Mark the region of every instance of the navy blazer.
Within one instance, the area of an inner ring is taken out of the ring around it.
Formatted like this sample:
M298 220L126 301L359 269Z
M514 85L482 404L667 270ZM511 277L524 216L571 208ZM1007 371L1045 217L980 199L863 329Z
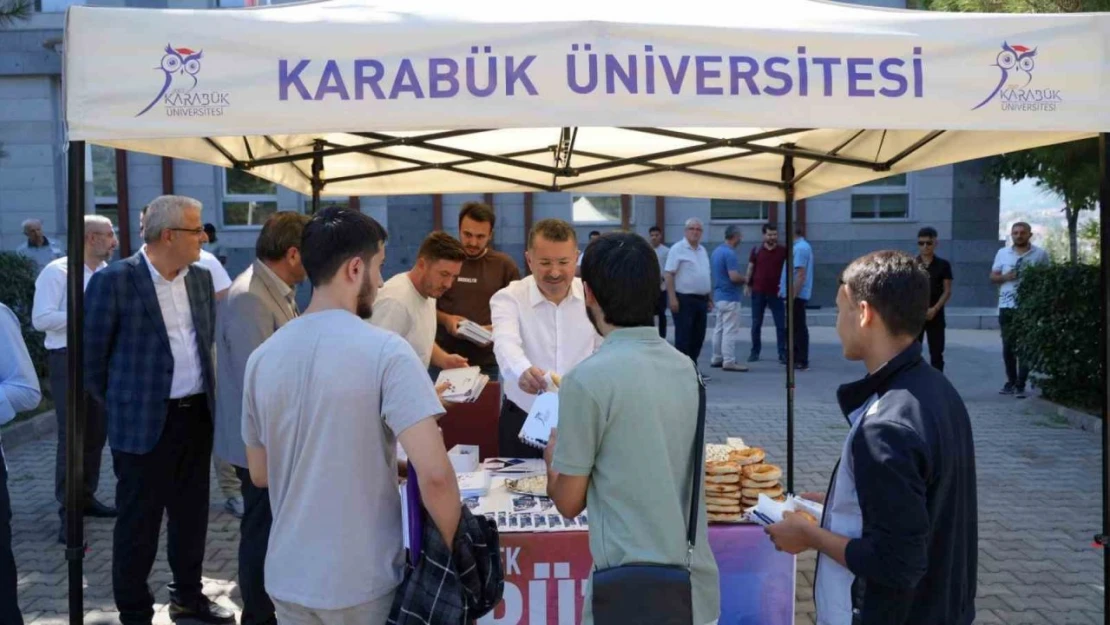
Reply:
M104 406L107 414L109 442L113 450L136 454L148 453L154 448L161 436L166 419L174 366L168 335L150 271L140 252L130 257L116 262L93 275L85 292L84 357L86 388L92 398ZM213 362L214 332L216 311L213 285L210 273L198 264L189 265L185 280L210 413L214 415L215 383Z

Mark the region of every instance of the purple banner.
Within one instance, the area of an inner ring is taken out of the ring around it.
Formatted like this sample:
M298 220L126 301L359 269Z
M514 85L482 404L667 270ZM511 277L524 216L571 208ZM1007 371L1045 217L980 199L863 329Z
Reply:
M760 525L712 525L709 530L709 541L719 569L721 592L721 613L719 625L794 625L794 614L796 557L776 551Z

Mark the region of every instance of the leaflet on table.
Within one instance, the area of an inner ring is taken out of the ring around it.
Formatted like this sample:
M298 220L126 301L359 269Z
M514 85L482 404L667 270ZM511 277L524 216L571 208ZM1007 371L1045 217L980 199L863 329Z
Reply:
M489 492L488 496L476 497L463 497L463 503L475 514L483 514L498 524L499 531L506 532L529 531L584 531L588 529L588 521L587 510L573 519L566 519L557 511L552 500L546 497L511 493L504 488L503 481L499 478Z

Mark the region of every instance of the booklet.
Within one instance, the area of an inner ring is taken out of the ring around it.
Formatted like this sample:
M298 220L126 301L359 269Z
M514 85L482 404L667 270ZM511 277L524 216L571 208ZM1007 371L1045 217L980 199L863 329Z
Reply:
M458 324L458 335L463 338L476 344L483 347L492 343L492 334L482 326L469 320L464 320Z
M489 377L481 373L478 366L442 370L437 378L435 385L438 386L444 383L448 385L442 396L445 401L453 403L466 403L476 401L489 382Z
M541 394L536 398L519 434L519 439L530 446L542 449L546 447L550 436L550 430L557 427L559 406L558 393L546 392Z

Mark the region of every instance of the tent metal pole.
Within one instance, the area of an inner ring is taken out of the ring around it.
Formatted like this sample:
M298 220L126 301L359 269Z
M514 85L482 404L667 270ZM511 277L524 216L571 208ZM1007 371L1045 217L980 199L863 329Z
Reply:
M311 209L312 214L316 214L320 207L320 195L323 185L321 178L323 170L323 157L322 153L323 147L323 141L317 139L314 143L314 151L311 169L312 202Z
M1110 531L1110 459L1107 454L1110 449L1110 429L1107 425L1110 414L1110 384L1108 384L1107 372L1110 365L1110 133L1103 132L1099 136L1100 174L1099 206L1100 234L1101 306L1102 304L1101 338L1103 377L1102 382L1102 465L1102 501L1103 511L1102 534L1096 537L1096 543L1101 544L1104 558L1104 588L1110 585L1110 557L1107 553ZM1104 593L1104 614L1110 614L1110 593Z
M65 556L68 563L68 577L69 623L79 625L83 622L83 573L84 539L83 535L84 447L86 412L83 373L83 287L84 263L83 254L85 199L85 141L71 141L68 146L68 215L67 346L67 363L68 385L65 401L67 410L66 429L66 486L65 501L66 545Z
M795 362L794 339L795 326L794 305L794 198L795 194L794 183L794 158L790 153L784 156L781 176L785 195L786 229L786 246L787 250L786 267L786 282L787 358L786 362L787 458L787 493L794 493L794 414Z

